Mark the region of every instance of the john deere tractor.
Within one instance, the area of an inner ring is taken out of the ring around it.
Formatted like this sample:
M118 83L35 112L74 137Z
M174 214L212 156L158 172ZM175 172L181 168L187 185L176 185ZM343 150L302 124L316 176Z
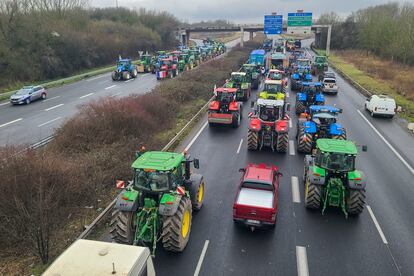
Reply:
M245 72L233 72L231 73L231 77L230 79L225 85L226 88L237 88L236 99L238 101L246 101L250 98L251 90L251 84L249 81Z
M155 71L155 58L151 55L147 54L143 54L138 62L137 67L138 73L156 72Z
M111 76L113 81L122 80L128 80L132 78L136 78L138 74L138 72L136 66L132 63L131 59L121 59L121 57L118 61L116 70L112 72Z
M254 64L244 64L241 71L246 73L246 76L248 80L251 84L252 89L258 89L260 81L260 67Z
M202 208L204 195L204 179L202 175L190 172L190 164L194 163L194 168L199 169L199 159L190 160L185 154L168 152L154 152L137 153L138 158L133 162L132 167L134 171L133 180L131 184L118 195L112 215L110 226L111 239L118 243L140 245L151 247L153 256L159 239L167 251L182 252L189 241L192 219L192 211L197 211Z
M258 98L254 113L249 116L250 117L248 129L247 142L249 150L260 150L264 147L268 147L272 149L272 151L283 152L283 153L287 152L289 139L288 132L288 117L286 116L287 108L283 100L267 99ZM254 105L253 101L251 105Z
M346 140L347 137L345 128L337 122L338 114L342 112L342 109L330 106L313 105L309 107L309 114L303 114L298 118L296 135L297 143L297 152L310 153L315 148L317 139L324 138L328 138L340 140Z
M323 139L318 139L316 143L316 153L313 155L306 155L304 162L304 176L303 176L305 187L305 207L311 209L318 209L322 208L322 215L328 206L340 207L347 218L350 215L359 215L363 210L365 206L366 179L364 173L355 169L355 161L357 154L357 148L353 142L345 140ZM366 146L363 146L363 151L366 151Z
M325 101L325 98L322 91L322 85L318 82L312 83L314 82L303 82L302 84L303 90L299 93L297 93L296 97L295 108L296 114L299 114L304 112L307 111L308 107L312 105L324 105Z
M328 64L326 56L316 56L312 65L312 67L311 71L312 75L317 76L321 75L326 71L328 70Z

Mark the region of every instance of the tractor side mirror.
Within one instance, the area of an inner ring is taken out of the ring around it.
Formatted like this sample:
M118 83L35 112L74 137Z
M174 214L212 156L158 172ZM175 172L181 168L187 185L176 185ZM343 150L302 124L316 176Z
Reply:
M251 101L251 108L254 108L254 101Z
M362 145L362 150L363 152L367 152L368 148L367 145Z
M341 108L339 108L338 113L342 113L343 111L343 109Z
M240 167L239 172L243 172L243 173L247 170L245 168L241 168Z
M199 169L199 159L194 159L193 162L194 168Z

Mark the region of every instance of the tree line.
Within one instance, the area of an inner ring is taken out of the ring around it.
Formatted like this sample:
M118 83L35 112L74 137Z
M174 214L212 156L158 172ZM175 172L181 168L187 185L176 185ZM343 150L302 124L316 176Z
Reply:
M52 79L66 76L87 69L115 63L118 55L129 57L137 57L139 50L147 51L174 47L176 43L174 32L180 23L174 16L164 12L149 11L144 9L136 10L131 10L123 8L89 8L87 0L1 0L0 8L0 87L12 86L16 83L27 83Z
M386 4L370 7L356 11L344 19L332 12L321 15L318 21L319 24L332 24L331 48L335 49L360 49L379 56L385 58L401 62L405 64L414 64L414 5L411 3L400 4L396 3L390 3ZM326 41L326 33L325 36L321 41Z

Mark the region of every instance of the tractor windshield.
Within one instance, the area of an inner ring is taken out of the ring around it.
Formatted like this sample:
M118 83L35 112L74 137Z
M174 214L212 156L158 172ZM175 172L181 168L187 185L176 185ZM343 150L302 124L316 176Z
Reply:
M279 113L280 111L278 107L262 106L260 108L259 117L264 121L275 121L280 118Z
M317 155L316 163L321 167L330 170L344 172L350 171L354 170L354 164L355 156L342 153L321 153Z
M266 84L264 90L271 93L275 93L280 92L282 91L282 87L281 84Z
M217 100L224 104L232 102L234 98L234 94L230 93L218 93L217 98Z
M143 170L137 170L135 174L135 178L134 180L135 186L142 189L156 192L169 190L169 182L168 173L161 172L157 171L150 171L150 172Z
M309 66L309 60L298 60L297 62L298 66L305 66L303 67L308 66Z
M272 72L269 74L269 78L272 80L282 80L283 76L281 75L283 74Z
M231 80L236 83L242 83L243 81L243 76L238 74L233 75L231 76Z
M325 63L326 62L326 58L324 57L317 57L316 56L315 63Z

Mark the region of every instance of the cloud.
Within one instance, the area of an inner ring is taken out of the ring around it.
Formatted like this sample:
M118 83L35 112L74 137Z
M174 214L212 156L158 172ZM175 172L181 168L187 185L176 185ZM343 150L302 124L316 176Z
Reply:
M263 20L263 15L275 12L287 16L287 12L293 12L298 9L302 9L313 13L315 17L319 16L321 13L334 11L343 16L346 16L352 12L369 6L388 3L388 0L312 0L279 0L275 1L263 0L207 0L172 0L168 1L156 0L118 0L119 6L130 8L141 8L152 9L160 11L166 11L174 15L181 20L190 22L194 22L204 20L226 19L236 23L261 23ZM91 6L103 7L110 6L114 7L116 0L91 0ZM404 3L408 0L395 0L397 2ZM408 1L414 3L414 0Z

